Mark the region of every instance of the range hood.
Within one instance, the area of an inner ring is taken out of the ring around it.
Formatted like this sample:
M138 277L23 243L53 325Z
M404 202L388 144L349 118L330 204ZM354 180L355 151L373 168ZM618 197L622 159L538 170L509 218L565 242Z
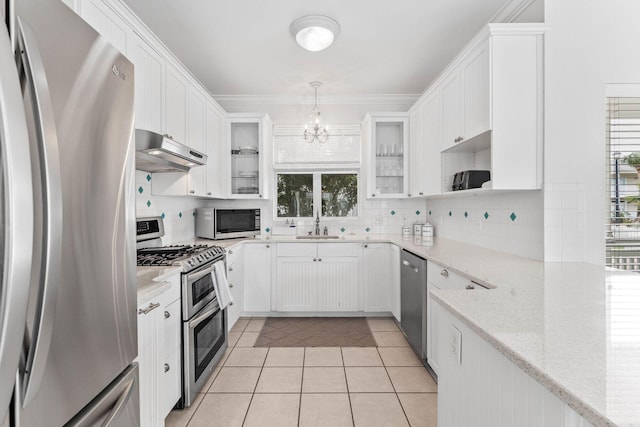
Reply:
M151 172L184 172L189 171L192 167L197 166L205 165L207 160L207 156L185 145L175 141L169 135L161 135L151 131L140 129L136 129L135 133L136 153L136 169Z

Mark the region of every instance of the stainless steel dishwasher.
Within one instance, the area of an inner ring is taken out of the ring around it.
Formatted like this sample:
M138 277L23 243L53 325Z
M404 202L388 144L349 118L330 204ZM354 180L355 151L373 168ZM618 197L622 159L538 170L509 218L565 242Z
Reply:
M418 355L423 362L426 357L427 296L427 261L405 250L402 250L401 259L401 327L410 344Z

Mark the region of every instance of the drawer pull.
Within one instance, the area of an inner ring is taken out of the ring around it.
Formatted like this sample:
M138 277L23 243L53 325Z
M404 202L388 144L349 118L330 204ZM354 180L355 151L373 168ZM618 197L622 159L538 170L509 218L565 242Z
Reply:
M169 371L170 369L170 365L165 363L164 366L164 371L165 373Z
M148 307L143 309L139 309L138 311L138 314L147 314L160 306L160 303L150 303Z
M164 318L167 319L171 317L171 316L170 312L166 311L164 311Z
M232 288L235 286L231 283L230 282L228 286L230 287L228 288Z
M466 288L468 290L472 290L476 288L472 285L467 285Z
M269 247L270 249L270 245L266 245L267 250Z
M445 269L443 270L442 270L440 274L445 277L448 277L449 276L449 272Z
M228 254L231 255L233 254L233 250L228 250Z
M233 267L228 267L228 271L231 272L233 271Z

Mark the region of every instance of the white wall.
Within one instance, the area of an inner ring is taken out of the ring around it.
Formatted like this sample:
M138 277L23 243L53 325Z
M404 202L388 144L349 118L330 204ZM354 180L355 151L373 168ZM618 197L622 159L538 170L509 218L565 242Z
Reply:
M470 196L460 196L434 200L430 199L426 202L427 219L435 226L435 235L521 256L541 260L543 256L543 191L526 191L501 194Z
M605 213L605 92L607 83L640 83L640 57L638 53L640 2L624 0L545 0L545 16L551 28L546 37L545 104L545 221L544 252L546 261L583 261L604 265L605 241L604 235Z

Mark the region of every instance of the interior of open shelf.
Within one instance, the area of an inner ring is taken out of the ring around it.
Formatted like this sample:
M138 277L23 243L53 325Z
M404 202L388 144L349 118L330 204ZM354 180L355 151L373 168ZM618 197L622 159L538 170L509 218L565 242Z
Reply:
M231 192L234 194L259 194L259 161L260 157L259 146L259 123L255 122L235 122L231 124L230 132L231 150Z
M454 174L465 171L474 170L487 170L491 173L492 168L491 163L491 148L490 146L479 151L472 151L468 152L464 151L459 152L455 151L446 151L441 154L442 176L442 193L453 192L453 186ZM463 190L455 190L458 191L465 191Z

